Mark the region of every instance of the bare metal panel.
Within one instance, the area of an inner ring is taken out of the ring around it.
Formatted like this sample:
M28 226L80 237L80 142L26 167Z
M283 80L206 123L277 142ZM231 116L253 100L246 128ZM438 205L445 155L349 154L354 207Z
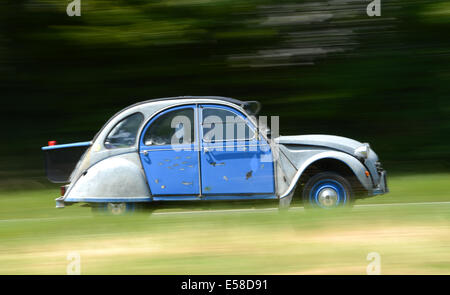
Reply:
M297 171L296 167L292 164L285 154L286 150L285 146L279 145L279 151L277 156L276 167L277 171L276 172L277 194L278 196L282 195L286 192L293 180Z
M79 200L85 198L103 198L107 199L128 197L129 198L145 197L150 198L150 192L147 184L145 180L145 176L142 170L140 161L137 153L128 153L110 157L97 163L93 166L74 183L71 186L65 197L65 201L69 202L74 199Z
M308 148L298 146L290 146L286 148L286 155L295 166L297 171L288 189L279 197L282 198L288 196L295 187L296 182L299 180L303 172L313 163L322 159L335 159L340 161L347 165L352 170L363 187L370 191L374 187L371 179L365 176L366 167L354 157L348 154L343 152L312 147Z

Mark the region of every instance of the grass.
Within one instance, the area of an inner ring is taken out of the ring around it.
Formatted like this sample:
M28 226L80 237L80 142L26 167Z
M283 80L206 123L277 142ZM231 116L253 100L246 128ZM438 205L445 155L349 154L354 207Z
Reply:
M93 218L88 208L76 205L60 210L54 209L54 199L58 194L57 190L41 190L37 191L2 192L0 196L0 274L66 274L68 252L75 251L81 255L81 274L365 274L368 263L366 259L368 252L378 252L381 256L381 274L450 274L450 204L445 203L395 206L357 206L350 211L334 210L308 212L301 210L292 210L285 214L280 214L276 211L235 212L194 214L155 214L149 217L141 215L117 218L111 217ZM450 202L449 186L450 174L403 176L389 177L391 193L384 196L358 201L357 204L428 202Z

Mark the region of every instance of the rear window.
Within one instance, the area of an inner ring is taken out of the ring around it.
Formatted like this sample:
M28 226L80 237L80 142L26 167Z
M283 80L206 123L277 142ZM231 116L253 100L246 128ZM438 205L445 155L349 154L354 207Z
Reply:
M130 147L135 145L137 134L141 125L144 120L144 117L142 113L135 113L123 119L115 125L109 133L105 140L104 145L107 149L112 149Z

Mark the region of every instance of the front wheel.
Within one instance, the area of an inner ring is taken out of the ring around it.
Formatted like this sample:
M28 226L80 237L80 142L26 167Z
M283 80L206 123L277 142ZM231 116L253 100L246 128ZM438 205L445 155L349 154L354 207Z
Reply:
M315 175L308 180L304 186L302 195L304 206L310 208L318 208L329 209L336 208L351 207L353 202L353 192L350 184L348 180L338 174L331 172L323 172Z

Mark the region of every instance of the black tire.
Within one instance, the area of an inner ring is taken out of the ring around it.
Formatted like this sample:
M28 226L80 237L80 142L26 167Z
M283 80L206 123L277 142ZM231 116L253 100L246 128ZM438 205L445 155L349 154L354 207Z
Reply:
M347 179L336 173L332 172L322 172L315 175L308 180L303 188L302 195L303 203L305 208L318 208L322 209L343 208L349 208L353 206L354 196L351 184Z

